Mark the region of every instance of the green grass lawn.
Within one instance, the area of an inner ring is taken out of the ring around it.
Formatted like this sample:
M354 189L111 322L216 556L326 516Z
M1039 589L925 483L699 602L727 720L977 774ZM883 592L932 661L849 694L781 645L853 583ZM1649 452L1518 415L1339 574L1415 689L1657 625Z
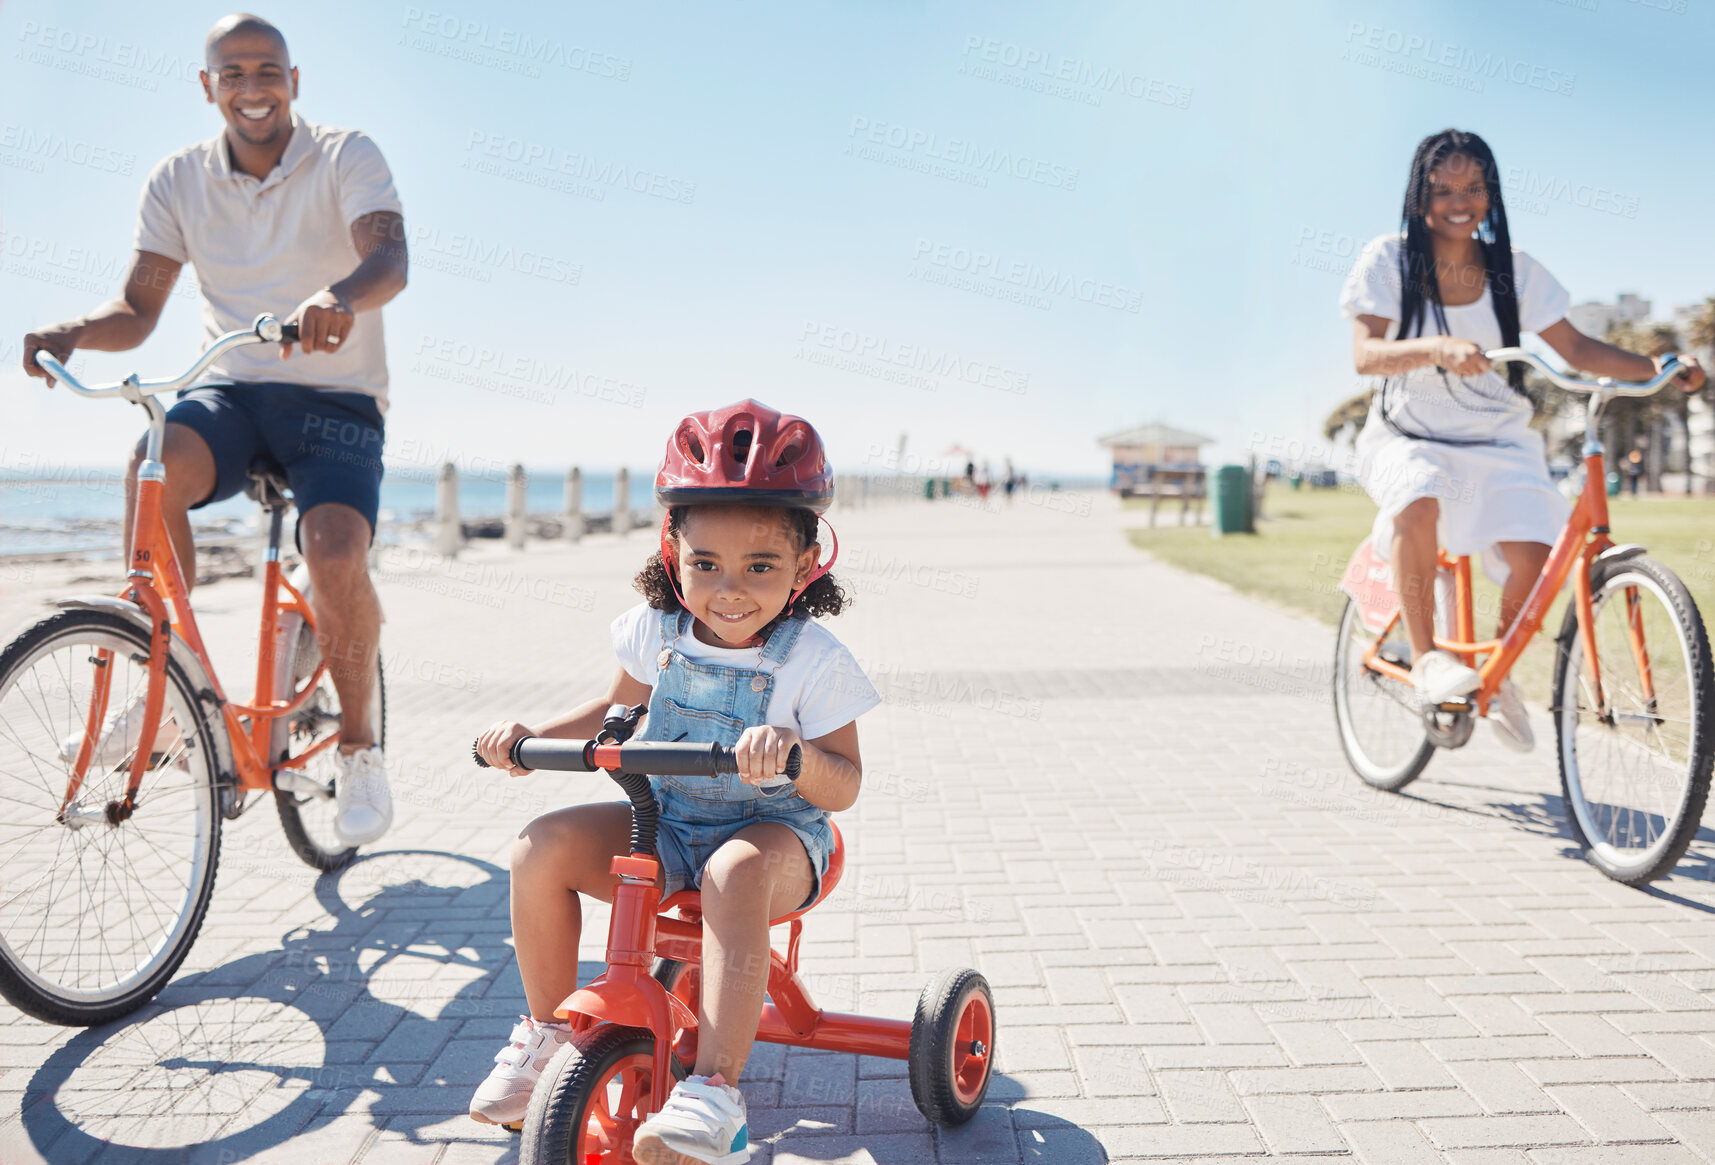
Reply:
M1133 544L1170 563L1220 580L1247 594L1312 615L1336 625L1346 598L1337 588L1350 553L1369 532L1376 510L1368 497L1355 487L1296 491L1271 484L1256 534L1213 538L1208 527L1140 527L1129 531ZM1682 578L1693 593L1707 623L1715 617L1715 499L1614 499L1610 506L1614 540L1621 543L1641 543ZM1529 696L1540 703L1548 700L1552 636L1560 628L1564 594L1544 621L1543 629L1514 671ZM1493 633L1499 594L1474 563L1478 635L1483 638ZM1128 507L1146 509L1147 502L1133 502Z

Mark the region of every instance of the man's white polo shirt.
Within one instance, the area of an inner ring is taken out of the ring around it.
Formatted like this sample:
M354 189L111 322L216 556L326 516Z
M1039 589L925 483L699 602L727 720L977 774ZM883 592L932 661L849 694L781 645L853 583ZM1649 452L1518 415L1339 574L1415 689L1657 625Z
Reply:
M194 267L204 300L203 318L206 340L249 325L265 311L283 318L314 293L349 276L359 263L349 225L363 214L402 210L389 169L376 145L364 133L309 123L293 112L291 141L276 168L261 180L233 169L224 134L171 155L153 169L142 194L135 247ZM388 381L381 311L359 313L349 336L337 352L305 355L299 349L285 362L273 345L234 349L209 371L210 381L282 382L371 395L385 411Z

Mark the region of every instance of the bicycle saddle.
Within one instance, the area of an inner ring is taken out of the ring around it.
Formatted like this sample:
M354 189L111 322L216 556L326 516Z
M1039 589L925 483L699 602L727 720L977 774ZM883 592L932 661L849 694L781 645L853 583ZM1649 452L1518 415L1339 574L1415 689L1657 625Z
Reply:
M269 460L259 459L248 467L247 474L249 481L245 489L246 496L268 508L281 508L290 504L292 499L285 471L277 464Z

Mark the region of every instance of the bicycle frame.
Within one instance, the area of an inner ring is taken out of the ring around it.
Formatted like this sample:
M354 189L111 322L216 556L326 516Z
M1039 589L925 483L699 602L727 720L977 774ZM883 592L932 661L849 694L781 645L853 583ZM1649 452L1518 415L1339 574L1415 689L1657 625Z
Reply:
M160 512L166 472L161 460L166 414L154 395L193 383L225 350L249 344L296 340L296 328L263 314L250 329L226 333L209 346L187 372L167 380L143 381L134 374L119 383L97 387L85 386L47 351L36 352L35 363L77 394L94 398L120 397L144 408L150 422L144 459L138 470L128 581L118 597L143 609L151 635L143 726L132 761L123 800L109 805L106 813L117 822L130 816L142 778L151 760L165 694L165 674L176 634L201 663L230 739L238 790L271 790L276 770L300 767L338 741L337 732L291 759L270 759L272 722L299 711L316 689L327 666L323 659L301 689L281 699L275 689L276 644L282 614L298 614L313 632L316 619L308 601L281 573L279 559L283 506L270 506L270 540L263 573L263 596L255 694L250 705L232 703L223 690L196 623L184 577ZM112 651L100 650L91 662L95 672L83 741L72 767L60 813L62 819L81 790L110 701Z
M1470 558L1438 552L1438 567L1452 570L1455 589L1453 638L1434 637L1435 646L1458 656L1466 665L1477 669L1482 681L1473 696L1479 714L1484 714L1511 668L1539 630L1551 604L1570 576L1573 581L1573 601L1597 716L1607 715L1596 643L1590 577L1595 560L1615 547L1610 535L1604 449L1598 435L1600 419L1608 401L1617 396L1649 396L1683 371L1675 358L1665 362L1654 379L1641 385L1621 385L1609 378L1585 382L1562 375L1537 356L1517 347L1485 353L1493 362L1514 361L1532 364L1561 387L1592 394L1586 408L1584 454L1585 480L1572 511L1518 615L1500 639L1475 640ZM1645 694L1653 693L1653 680L1635 593L1627 592L1629 641ZM1381 644L1403 618L1403 609L1398 609L1365 651L1363 666L1409 685L1409 670L1378 652ZM1477 656L1488 656L1479 667Z
M1604 456L1599 450L1585 459L1586 480L1567 522L1517 617L1502 638L1475 641L1471 557L1439 555L1439 566L1451 568L1454 581L1454 637L1435 636L1435 647L1448 651L1478 670L1483 682L1473 697L1480 714L1486 714L1489 704L1521 654L1540 630L1549 608L1570 576L1574 583L1574 601L1599 712L1606 702L1601 690L1591 604L1590 564L1613 545L1609 532ZM1409 684L1409 669L1379 654L1379 647L1403 617L1397 610L1386 629L1371 643L1364 656L1365 667ZM1634 625L1633 638L1647 684L1647 654L1641 640L1641 628ZM1488 656L1479 666L1479 654Z
M283 509L270 508L270 542L265 560L255 694L250 705L230 701L219 680L197 624L181 568L159 511L165 476L158 463L145 463L139 472L132 540L131 570L119 597L143 607L153 631L143 726L119 812L128 815L152 753L165 692L165 666L176 634L203 665L230 738L239 790L271 790L275 771L299 767L338 742L337 732L288 760L269 758L271 727L275 720L296 713L312 695L327 667L324 659L300 689L281 698L275 690L277 638L282 614L297 613L314 632L315 614L301 593L283 575L279 560ZM71 806L82 784L110 700L110 652L100 652L94 664L96 671L84 741L70 776L63 808Z

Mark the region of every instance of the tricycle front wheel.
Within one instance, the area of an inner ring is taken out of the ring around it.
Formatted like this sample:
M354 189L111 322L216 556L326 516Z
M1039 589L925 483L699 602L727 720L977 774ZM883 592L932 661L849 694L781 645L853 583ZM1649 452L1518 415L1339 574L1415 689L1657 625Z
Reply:
M521 1162L525 1165L591 1165L632 1161L631 1144L637 1128L653 1109L654 1036L647 1029L605 1024L585 1031L554 1057L534 1090L522 1129Z

